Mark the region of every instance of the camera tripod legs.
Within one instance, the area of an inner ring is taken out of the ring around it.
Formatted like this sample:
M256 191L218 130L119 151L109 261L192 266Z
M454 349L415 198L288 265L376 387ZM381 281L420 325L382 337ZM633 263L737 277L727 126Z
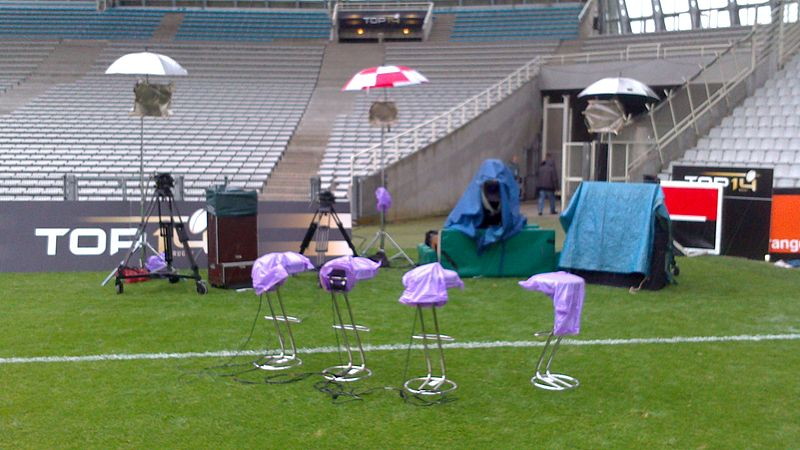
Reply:
M187 278L195 280L197 294L202 295L208 293L208 287L200 276L199 269L189 246L186 230L178 209L171 192L158 190L153 196L134 237L133 244L125 257L116 270L111 273L116 275L115 282L116 292L121 295L124 290L124 280L145 278L149 279L162 278L167 278L170 283L176 283L182 278ZM165 248L165 260L167 264L167 273L140 273L129 275L123 273L134 253L142 251L142 260L148 247L155 255L159 253L149 245L144 238L146 227L157 208L160 235L163 239ZM182 275L177 272L172 265L173 257L173 233L177 234L179 240L191 265L192 275ZM170 221L165 221L162 212L162 202L166 204ZM103 283L107 283L113 275L110 274Z
M312 239L316 239L317 266L321 266L325 261L325 256L328 250L329 235L331 226L330 221L333 220L341 235L352 252L354 257L359 255L353 243L337 213L332 206L327 208L319 208L314 214L301 244L299 252L302 256L307 249Z

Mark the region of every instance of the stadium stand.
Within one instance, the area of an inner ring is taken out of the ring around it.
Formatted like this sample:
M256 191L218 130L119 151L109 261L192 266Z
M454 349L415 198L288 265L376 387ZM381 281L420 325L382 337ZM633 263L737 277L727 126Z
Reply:
M158 10L144 10L112 9L101 12L96 10L95 2L32 2L0 2L0 37L31 37L47 39L98 39L121 40L146 40L151 38L155 30L160 24L163 12Z
M204 189L227 178L233 187L260 188L285 149L312 93L323 50L322 45L216 44L154 44L151 50L172 56L189 71L189 76L175 79L176 89L173 104L174 115L167 119L145 118L144 126L145 172L168 171L185 177L185 199L204 199ZM73 173L82 179L79 200L110 200L123 198L118 179L125 177L129 196L138 196L138 175L140 120L128 115L133 99L131 92L135 77L102 75L104 69L117 57L141 48L128 42L108 45L89 73L77 82L57 85L44 94L11 114L0 117L0 150L0 200L55 200L63 198L63 177Z
M451 40L461 42L477 42L519 40L530 40L545 39L549 40L574 39L578 38L578 16L583 6L579 3L562 3L553 5L536 5L511 8L459 8L454 11L455 19Z
M276 39L321 39L329 37L331 24L330 19L326 11L273 11L256 10L258 11L185 11L183 21L176 35L176 40L205 41L258 41L267 42Z
M683 157L675 161L674 164L694 165L753 166L774 167L774 187L800 187L800 96L800 87L796 86L800 67L800 58L795 57L792 61L735 109L731 115L725 118L719 126L712 128L707 136L699 140L697 146L686 151Z

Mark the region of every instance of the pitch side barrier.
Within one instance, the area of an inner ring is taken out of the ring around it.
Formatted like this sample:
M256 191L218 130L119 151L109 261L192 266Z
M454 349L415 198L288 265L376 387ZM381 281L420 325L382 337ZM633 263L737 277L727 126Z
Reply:
M138 202L82 202L54 201L50 202L0 202L0 272L106 271L117 266L130 247L140 220ZM308 202L288 202L266 201L258 204L258 242L259 254L277 251L297 251L315 211L315 205ZM207 241L206 230L208 221L204 202L178 201L178 206L188 227L189 246L201 268L207 268ZM351 253L345 240L330 240L326 256L330 258ZM145 238L154 249L163 251L163 240L159 237L157 223L147 227ZM348 234L351 227L349 204L336 205L340 218ZM175 249L176 261L182 261L185 256L182 249ZM315 245L311 244L307 255L314 255Z

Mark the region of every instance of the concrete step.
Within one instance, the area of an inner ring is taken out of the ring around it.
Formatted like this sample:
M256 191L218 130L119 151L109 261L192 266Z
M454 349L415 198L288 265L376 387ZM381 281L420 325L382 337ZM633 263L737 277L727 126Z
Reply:
M455 20L455 14L439 14L435 16L435 20L428 37L427 42L448 42L452 33Z

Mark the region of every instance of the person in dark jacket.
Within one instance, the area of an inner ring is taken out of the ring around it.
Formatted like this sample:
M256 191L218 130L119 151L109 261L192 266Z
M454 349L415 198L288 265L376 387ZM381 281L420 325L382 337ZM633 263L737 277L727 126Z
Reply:
M555 192L559 187L558 174L550 153L547 153L537 170L536 186L538 193L538 214L542 215L546 196L549 200L551 214L556 214L555 196Z

